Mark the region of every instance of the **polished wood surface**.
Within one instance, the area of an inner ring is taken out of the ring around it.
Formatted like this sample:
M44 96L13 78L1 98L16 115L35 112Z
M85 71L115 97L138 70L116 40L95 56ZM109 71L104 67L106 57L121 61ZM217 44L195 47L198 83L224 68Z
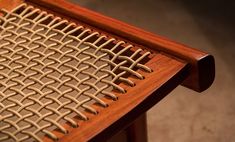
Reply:
M136 80L132 78L136 83L136 86L132 88L124 88L127 90L127 94L115 94L119 97L118 101L114 102L107 99L104 101L110 105L107 108L103 109L99 106L95 106L95 109L99 111L99 115L92 115L89 113L87 113L89 120L87 121L83 121L77 120L79 125L78 129L76 128L72 128L69 126L65 126L69 133L67 136L57 131L53 132L59 137L60 141L69 141L73 142L82 141L89 141L87 140L96 141L103 141L107 139L127 126L140 115L145 112L164 97L186 78L188 72L189 66L185 63L183 61L177 60L161 54L158 54L154 59L149 61L147 65L151 68L157 69L150 73L140 72L145 76L145 80ZM46 137L44 141L50 141L52 140Z
M22 0L1 0L0 3L0 8L3 8L7 10L10 10L17 6L23 2Z
M129 88L122 84L121 85L127 90L127 94L116 94L119 98L118 101L112 101L104 99L109 105L108 107L104 109L98 106L94 105L95 109L99 111L98 115L87 113L90 119L87 121L76 120L79 124L79 128L71 128L69 125L65 124L65 128L69 130L69 134L65 135L55 129L54 134L60 138L59 141L70 141L74 142L81 141L102 141L106 140L119 131L125 128L142 114L163 98L176 87L180 84L182 84L192 89L200 92L208 88L214 80L214 60L213 56L198 50L190 48L184 45L176 43L124 23L104 16L63 0L24 0L28 3L39 6L64 16L65 18L76 19L75 21L80 21L95 29L97 29L102 32L107 33L111 36L119 37L138 46L144 47L152 51L154 56L151 59L147 64L150 68L154 69L152 73L147 73L140 71L146 78L143 80L130 79L136 81L136 86L133 88ZM11 9L23 1L21 0L4 0L0 2L0 7ZM46 137L45 136L44 141L50 141L52 140Z
M127 141L130 142L146 142L148 141L147 130L147 114L145 113L143 114L135 120L134 121L130 126L126 128L127 136Z
M183 82L183 85L192 89L199 92L206 90L212 83L214 79L215 74L214 59L211 55L206 53L175 42L171 41L167 39L143 30L119 21L102 15L79 6L75 5L63 0L49 0L51 1L43 0L26 0L33 3L43 6L56 12L78 20L107 32L124 38L141 45L151 48L155 50L162 51L177 57L185 60L189 62L191 66L190 76Z
M144 46L150 48L154 50L162 51L166 53L185 60L190 63L191 69L190 74L186 80L181 84L199 92L206 90L212 83L214 79L215 73L215 65L213 56L207 53L189 47L169 40L165 38L159 36L142 30L119 21L102 15L84 8L77 5L72 4L64 0L49 0L51 1L43 0L25 0L28 2L38 5L65 16L70 18L75 19L93 27L114 35L114 36L118 36L126 39L139 45ZM11 9L23 1L24 0L1 0L0 8L3 7L7 9Z

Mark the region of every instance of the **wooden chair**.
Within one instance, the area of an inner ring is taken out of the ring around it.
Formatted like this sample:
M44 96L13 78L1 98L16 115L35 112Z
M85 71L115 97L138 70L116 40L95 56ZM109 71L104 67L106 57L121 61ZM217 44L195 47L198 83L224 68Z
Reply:
M125 130L129 141L147 141L146 124L146 117L145 112L169 93L180 84L196 91L201 92L208 88L213 82L215 73L214 60L213 56L203 52L169 40L142 30L111 18L104 16L63 0L2 0L0 4L1 11L0 24L0 118L0 141L75 141L103 141L107 140L120 131Z

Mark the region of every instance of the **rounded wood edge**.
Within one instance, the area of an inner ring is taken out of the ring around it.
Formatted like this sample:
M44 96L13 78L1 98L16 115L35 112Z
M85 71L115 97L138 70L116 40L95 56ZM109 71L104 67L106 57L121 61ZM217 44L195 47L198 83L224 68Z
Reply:
M195 65L191 66L191 72L193 72L193 75L188 77L182 84L184 86L194 90L198 92L201 92L209 88L212 84L214 80L215 76L215 61L213 56L208 54L203 57L199 59Z

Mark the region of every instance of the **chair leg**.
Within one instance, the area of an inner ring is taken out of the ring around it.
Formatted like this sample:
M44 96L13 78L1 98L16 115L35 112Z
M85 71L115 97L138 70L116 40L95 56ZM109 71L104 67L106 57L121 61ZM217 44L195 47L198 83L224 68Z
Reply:
M128 142L146 142L148 141L147 136L147 116L145 112L143 115L142 115L138 118L127 128L126 127L127 137Z

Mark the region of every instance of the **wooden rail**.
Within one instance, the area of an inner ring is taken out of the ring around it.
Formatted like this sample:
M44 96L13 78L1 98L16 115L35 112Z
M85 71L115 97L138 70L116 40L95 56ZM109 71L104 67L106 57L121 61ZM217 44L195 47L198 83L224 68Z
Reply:
M161 51L185 60L190 63L191 67L191 71L189 77L181 84L189 88L199 92L206 90L212 83L215 75L215 71L214 58L209 54L189 47L169 40L165 38L159 36L135 27L114 19L102 15L66 1L64 0L26 0L26 1L40 5L46 8L71 18L76 19L85 23L89 25L100 29L107 32L124 38L129 40L133 42L147 47L156 50Z

